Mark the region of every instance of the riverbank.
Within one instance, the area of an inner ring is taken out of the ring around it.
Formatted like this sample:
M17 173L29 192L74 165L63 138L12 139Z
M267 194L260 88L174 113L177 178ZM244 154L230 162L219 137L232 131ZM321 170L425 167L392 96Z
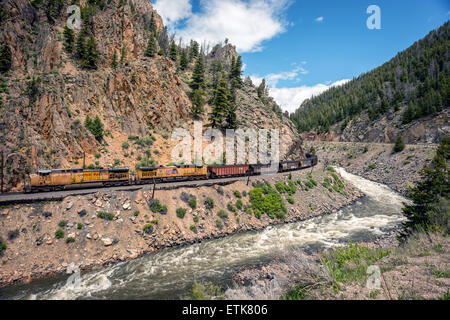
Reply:
M244 268L232 274L236 285L225 292L226 299L257 299L322 300L400 300L449 299L450 281L450 243L447 235L436 233L428 235L420 233L413 235L403 246L398 246L395 231L373 241L320 252L309 255L300 250L292 250L281 255L269 263ZM368 267L375 271L375 275L371 277L368 273Z
M406 145L404 151L397 153L392 153L393 144L369 143L341 142L333 142L316 141L312 142L305 142L305 150L309 151L312 147L316 152L323 165L332 165L344 168L346 171L373 181L384 184L405 196L407 196L409 189L415 182L419 180L419 171L423 168L425 164L429 164L433 158L437 149L437 145Z
M166 249L252 230L260 230L268 226L304 220L336 211L352 203L364 195L359 190L329 171L315 171L309 176L310 170L283 175L259 177L252 177L249 185L241 181L226 186L187 188L156 192L155 199L159 199L159 204L150 201L151 192L148 188L136 192L124 191L98 194L86 196L69 197L60 202L54 202L5 207L0 210L1 236L7 247L1 255L0 284L3 286L64 273L76 266L83 271L101 268L109 264L136 259L143 255L160 251ZM249 196L250 192L258 182L268 182L273 188L280 182L288 187L290 180L295 187L295 191L290 188L291 197L286 191L281 191L281 197L286 208L285 218L270 217L264 214L260 216L251 209Z

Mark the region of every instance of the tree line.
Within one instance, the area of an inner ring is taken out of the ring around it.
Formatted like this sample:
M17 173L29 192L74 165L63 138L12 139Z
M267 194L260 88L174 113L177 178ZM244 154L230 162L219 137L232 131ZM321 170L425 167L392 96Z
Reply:
M367 112L369 121L375 121L388 112L402 112L402 122L406 124L449 107L450 99L450 85L448 57L450 42L449 21L437 30L430 32L427 36L380 67L351 81L343 86L332 88L320 95L304 102L300 108L290 115L300 132L315 130L320 133L329 132L331 126L342 121L341 130L345 129L349 121L362 113Z

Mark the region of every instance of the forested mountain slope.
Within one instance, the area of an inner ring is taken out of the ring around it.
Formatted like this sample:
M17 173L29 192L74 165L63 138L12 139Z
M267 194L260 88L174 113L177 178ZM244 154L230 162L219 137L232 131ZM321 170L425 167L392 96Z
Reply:
M345 141L361 141L390 142L398 135L403 135L407 142L437 142L440 136L449 131L447 121L450 102L450 63L449 59L450 39L449 21L440 28L431 32L423 39L417 42L380 67L357 78L342 86L332 88L326 92L303 103L297 111L290 116L300 132L314 131L320 134L334 132L330 136L339 137Z
M171 150L177 143L170 140L172 128L182 127L191 130L195 119L203 120L205 127L209 124L217 128L232 127L272 128L281 130L281 158L294 158L302 155L301 141L292 121L285 117L274 101L258 92L256 87L241 78L242 61L231 43L219 44L211 48L193 41L186 45L169 33L149 0L32 0L8 0L0 2L0 94L0 150L5 154L6 182L9 188L21 186L26 175L41 168L81 167L86 154L85 165L90 168L128 166L133 170L140 165L168 165L171 161ZM67 7L75 3L81 7L82 26L80 30L67 28Z

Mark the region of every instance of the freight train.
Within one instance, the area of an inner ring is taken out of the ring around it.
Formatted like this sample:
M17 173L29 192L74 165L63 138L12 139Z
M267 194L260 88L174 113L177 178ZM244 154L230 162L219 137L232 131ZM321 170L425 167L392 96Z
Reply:
M313 167L317 165L318 159L316 155L307 154L307 158L302 160L290 161L281 161L275 166L268 164L217 165L205 166L189 165L185 165L158 167L138 167L136 175L132 175L129 168L115 168L90 170L78 169L50 169L40 170L35 174L31 174L28 182L25 183L25 192L61 191L69 187L79 189L99 184L105 187L133 185L182 181L190 181L233 177L252 176L266 174L272 174L298 170Z

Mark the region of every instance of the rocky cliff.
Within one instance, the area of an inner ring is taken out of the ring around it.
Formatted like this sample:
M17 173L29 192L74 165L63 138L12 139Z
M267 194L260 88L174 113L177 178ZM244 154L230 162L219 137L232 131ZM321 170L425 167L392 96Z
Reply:
M1 1L0 23L2 28L0 39L2 45L9 46L11 53L11 69L1 74L0 132L1 150L5 155L5 177L9 189L20 189L27 174L43 167L81 167L85 158L85 164L97 167L130 166L134 171L136 164L169 164L172 147L177 143L170 141L171 129L178 127L191 128L193 123L191 115L190 83L192 71L180 72L178 63L164 54L146 58L144 54L152 32L149 24L154 23L156 32L165 33L162 20L148 0L75 1L80 5L84 23L88 22L97 50L96 68L89 70L82 67L74 55L66 51L64 27L68 18L67 7L74 1L22 0ZM286 158L302 156L301 141L291 121L280 113L278 107L259 99L255 87L247 83L237 93L238 114L239 124L257 128L276 128L282 132L281 157ZM207 70L213 61L220 60L226 69L236 52L233 45L227 45L207 55ZM92 119L98 117L103 124L104 136L99 141L85 125L87 116ZM76 29L73 36L77 39L81 31Z

